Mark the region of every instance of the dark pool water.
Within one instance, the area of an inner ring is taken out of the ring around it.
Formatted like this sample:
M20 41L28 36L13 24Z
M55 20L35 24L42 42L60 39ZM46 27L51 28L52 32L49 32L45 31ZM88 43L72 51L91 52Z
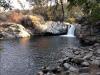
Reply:
M42 37L38 36L40 37L36 36L38 37L27 38L19 39L14 39L0 40L0 49L1 47L0 52L0 75L35 75L35 74L41 67L45 65L49 65L49 66L53 67L57 65L57 61L61 59L62 58L63 58L68 54L67 51L67 47L78 47L79 45L78 40L75 38L71 38L56 36L50 36Z

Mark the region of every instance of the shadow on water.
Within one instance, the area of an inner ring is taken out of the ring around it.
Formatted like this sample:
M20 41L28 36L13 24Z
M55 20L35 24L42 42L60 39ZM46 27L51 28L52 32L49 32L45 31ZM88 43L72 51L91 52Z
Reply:
M0 41L0 47L3 47L3 51L0 52L0 74L3 75L35 75L35 74L42 66L47 65L52 66L56 66L57 64L56 62L62 58L64 58L66 54L65 52L64 54L64 52L67 46L68 47L78 47L79 45L78 40L75 38L60 37L56 36L48 36L44 37L42 36L38 37L39 36L35 37L29 38L16 39L12 39L4 40Z

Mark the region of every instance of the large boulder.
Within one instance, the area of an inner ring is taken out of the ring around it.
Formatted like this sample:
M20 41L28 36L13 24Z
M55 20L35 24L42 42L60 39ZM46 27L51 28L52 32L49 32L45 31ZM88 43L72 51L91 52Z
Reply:
M1 26L0 29L0 35L2 35L1 39L2 38L13 38L26 37L30 37L30 34L29 33L22 25L13 23L2 23L4 24L0 25Z
M48 21L44 24L45 30L46 33L57 34L62 34L67 33L67 27L69 26L64 23L60 22Z
M31 28L31 30L34 34L38 35L49 34L55 34L53 35L58 34L62 34L67 33L67 29L68 25L62 22L57 21L59 22L51 21L44 21L43 17L41 16L36 15L32 16L33 15L28 15L21 20L21 24L27 28Z

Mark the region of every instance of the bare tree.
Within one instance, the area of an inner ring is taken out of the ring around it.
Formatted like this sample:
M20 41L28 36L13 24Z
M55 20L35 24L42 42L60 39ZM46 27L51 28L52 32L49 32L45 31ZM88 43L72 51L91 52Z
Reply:
M62 11L62 21L64 21L64 9L63 0L60 0Z

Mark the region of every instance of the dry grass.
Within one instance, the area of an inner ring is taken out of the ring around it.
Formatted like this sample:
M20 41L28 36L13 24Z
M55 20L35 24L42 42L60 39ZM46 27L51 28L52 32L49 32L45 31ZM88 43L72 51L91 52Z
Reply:
M20 11L16 10L17 11L12 11L8 18L11 22L17 23L21 22L20 21L23 17L24 16Z

